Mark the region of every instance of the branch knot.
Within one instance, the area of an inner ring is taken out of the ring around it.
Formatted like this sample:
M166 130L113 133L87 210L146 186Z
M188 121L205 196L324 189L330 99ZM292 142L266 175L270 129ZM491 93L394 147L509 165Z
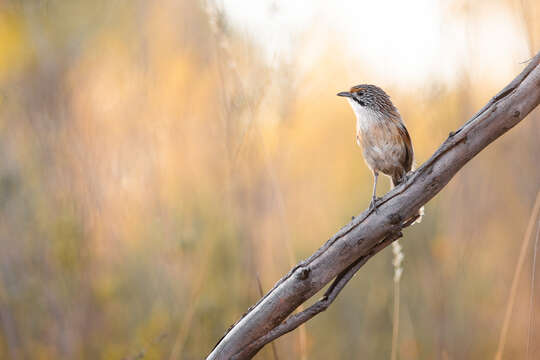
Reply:
M306 280L309 276L310 271L311 273L311 269L308 267L303 267L299 269L300 271L296 273L296 278L300 280Z

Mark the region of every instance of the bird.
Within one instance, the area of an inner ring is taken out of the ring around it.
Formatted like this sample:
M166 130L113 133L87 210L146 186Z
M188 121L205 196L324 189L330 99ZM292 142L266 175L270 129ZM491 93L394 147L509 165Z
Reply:
M376 85L368 84L360 84L352 87L349 91L339 92L337 96L346 97L356 116L356 142L362 149L364 160L372 172L374 177L373 191L369 209L377 210L377 204L376 189L379 172L391 178L392 186L395 187L405 180L408 173L412 170L414 158L414 152L411 138L398 110L394 105L385 91ZM423 214L423 207L419 212L419 220Z

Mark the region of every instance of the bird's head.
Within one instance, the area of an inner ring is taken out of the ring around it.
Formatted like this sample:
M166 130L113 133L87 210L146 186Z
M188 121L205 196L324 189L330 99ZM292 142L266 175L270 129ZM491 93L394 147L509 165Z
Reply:
M377 86L368 84L362 84L360 85L354 86L348 91L338 93L337 96L347 97L351 105L357 114L367 110L384 113L397 113L397 110L392 103L389 96L382 89Z

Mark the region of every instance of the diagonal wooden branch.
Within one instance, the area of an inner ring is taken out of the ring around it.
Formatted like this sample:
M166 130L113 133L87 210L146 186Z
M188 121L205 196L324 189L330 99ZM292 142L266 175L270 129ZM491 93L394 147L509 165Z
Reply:
M370 258L396 240L403 236L402 232L398 231L390 234L373 248L371 252L361 257L339 274L324 294L322 298L314 304L305 310L297 314L291 316L268 333L249 344L231 358L236 359L248 358L255 354L262 346L287 333L295 329L302 324L306 322L319 313L326 310L353 276ZM419 216L415 216L406 222L402 227L407 227L415 221Z
M401 230L411 223L403 219L411 219L421 207L437 194L467 162L493 141L517 124L540 103L540 52L521 73L457 131L451 132L448 138L431 157L403 183L385 195L380 202L377 212L365 211L340 230L310 257L296 265L292 270L276 283L272 289L247 311L241 319L229 329L206 359L249 359L267 343L288 332L327 308L352 276L367 260L401 235ZM320 301L298 314L288 317L297 307L335 278L334 282Z
M319 313L326 310L357 271L374 255L389 245L389 244L403 236L402 231L390 234L382 241L368 254L358 259L338 275L320 300L305 310L297 314L291 316L268 333L249 344L231 358L232 359L250 358L264 345L285 334L295 329ZM405 228L414 222L418 216L415 216L404 225Z

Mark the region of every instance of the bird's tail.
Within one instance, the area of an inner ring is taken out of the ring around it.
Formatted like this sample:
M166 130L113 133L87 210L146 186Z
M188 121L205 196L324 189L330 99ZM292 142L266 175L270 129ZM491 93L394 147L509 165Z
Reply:
M404 177L405 174L399 173L394 173L392 176L392 188L397 186L398 185L403 181ZM425 213L424 206L422 206L418 211L417 215L418 217L414 222L413 224L417 223L421 223L423 217Z

